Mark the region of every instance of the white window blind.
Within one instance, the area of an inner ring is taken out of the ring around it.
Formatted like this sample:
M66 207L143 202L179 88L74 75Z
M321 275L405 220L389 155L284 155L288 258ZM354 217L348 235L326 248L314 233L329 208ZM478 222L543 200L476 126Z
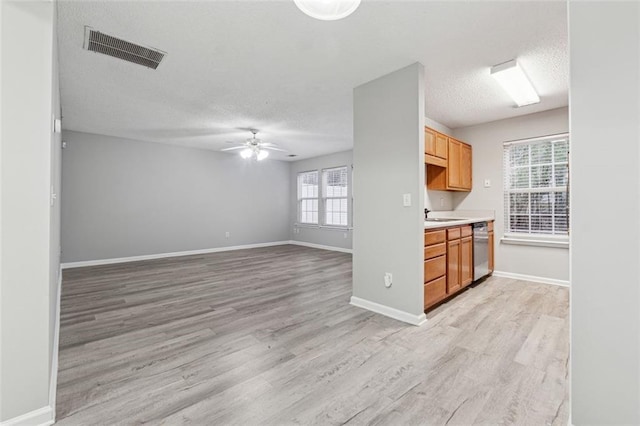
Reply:
M504 143L504 185L505 207L505 234L528 235L568 235L569 213L568 199L569 171L568 157L569 135L558 135L523 141Z
M318 170L314 171L302 172L298 174L298 219L300 223L309 224L318 224L319 200L319 193Z
M324 224L330 226L348 226L348 181L347 166L322 170L322 188L324 212L323 219Z

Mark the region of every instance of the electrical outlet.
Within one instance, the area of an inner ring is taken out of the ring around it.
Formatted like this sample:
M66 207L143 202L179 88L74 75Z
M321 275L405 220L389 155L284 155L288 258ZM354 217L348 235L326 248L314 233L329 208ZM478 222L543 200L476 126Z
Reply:
M384 275L384 284L386 288L387 288L391 287L393 278L392 277L392 273L386 272Z
M343 238L345 238L345 240L348 236L349 235L345 232L344 234L343 232Z
M225 238L229 238L230 237L230 233L231 232L227 231L225 233Z

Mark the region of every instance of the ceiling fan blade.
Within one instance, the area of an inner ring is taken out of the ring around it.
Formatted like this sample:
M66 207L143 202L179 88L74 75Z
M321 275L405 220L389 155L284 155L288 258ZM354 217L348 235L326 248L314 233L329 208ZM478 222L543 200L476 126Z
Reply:
M288 152L288 151L283 149L272 147L274 146L262 146L259 148L263 149L277 151L284 152Z
M246 148L246 146L237 146L235 147L225 148L220 151L229 151L233 150L242 149Z

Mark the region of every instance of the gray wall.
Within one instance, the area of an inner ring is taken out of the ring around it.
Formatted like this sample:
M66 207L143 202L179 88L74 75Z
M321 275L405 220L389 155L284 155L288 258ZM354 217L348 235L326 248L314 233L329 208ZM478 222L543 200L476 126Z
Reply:
M58 304L60 288L61 234L61 133L52 133L51 140L51 192L57 196L50 208L50 289L49 294L50 316L50 331L49 335L50 345L50 366L59 348L54 347L57 319L59 317ZM53 60L52 65L53 69L52 82L52 113L57 120L61 118L58 62L57 37L57 17L54 16L53 27Z
M455 209L470 210L474 209L495 210L496 253L495 258L496 271L521 274L569 282L569 248L558 248L527 246L499 243L504 233L503 163L503 142L514 140L567 132L569 128L567 107L463 128L454 129L454 136L473 146L473 188L471 193L455 193L454 198ZM491 179L491 188L484 188L484 179Z
M571 315L572 319L571 344L571 416L574 425L639 425L640 419L640 157L640 4L636 2L582 2L570 1L569 16L571 135L571 264Z
M68 145L63 151L63 170L62 241L64 262L117 258L289 240L289 206L290 176L288 163L277 161L254 162L245 160L236 155L69 131L65 131L62 138ZM225 232L230 232L230 238L225 238Z
M297 201L297 174L300 172L316 170L340 166L348 166L349 192L350 196L352 191L351 172L351 167L353 163L353 151L347 151L334 154L293 162L290 167L291 171L290 184L291 184L290 215L291 220L290 229L291 230L290 239L303 242L347 249L352 249L352 231L349 229L343 229L304 225L297 225L298 206Z
M423 240L424 224L423 220L424 198L424 67L417 63L354 88L354 213L353 296L404 312L417 318L423 316ZM385 288L383 277L385 272L393 273L394 281L390 288ZM403 207L403 193L411 193L412 207Z
M0 78L2 91L1 101L0 210L0 277L2 293L0 304L0 422L49 406L51 314L51 295L52 257L50 251L52 220L49 196L52 174L51 155L53 100L52 77L54 2L8 2L2 1L0 6L2 74Z

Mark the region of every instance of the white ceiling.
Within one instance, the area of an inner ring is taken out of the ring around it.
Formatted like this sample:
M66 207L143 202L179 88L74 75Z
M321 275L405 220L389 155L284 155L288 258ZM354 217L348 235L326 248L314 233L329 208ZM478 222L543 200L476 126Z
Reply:
M426 65L426 116L454 128L566 106L568 102L568 71L566 2L499 2L363 1L359 9L347 19L331 22L313 20L298 10L292 1L260 1L156 2L93 2L59 1L59 55L64 129L219 150L228 146L227 141L241 142L251 134L242 128L260 128L259 138L282 146L300 159L352 148L352 88L417 61ZM85 24L107 34L162 50L169 53L156 71L82 49ZM518 109L488 74L489 67L516 57L531 78L542 99L539 104ZM286 159L275 152L274 158Z

